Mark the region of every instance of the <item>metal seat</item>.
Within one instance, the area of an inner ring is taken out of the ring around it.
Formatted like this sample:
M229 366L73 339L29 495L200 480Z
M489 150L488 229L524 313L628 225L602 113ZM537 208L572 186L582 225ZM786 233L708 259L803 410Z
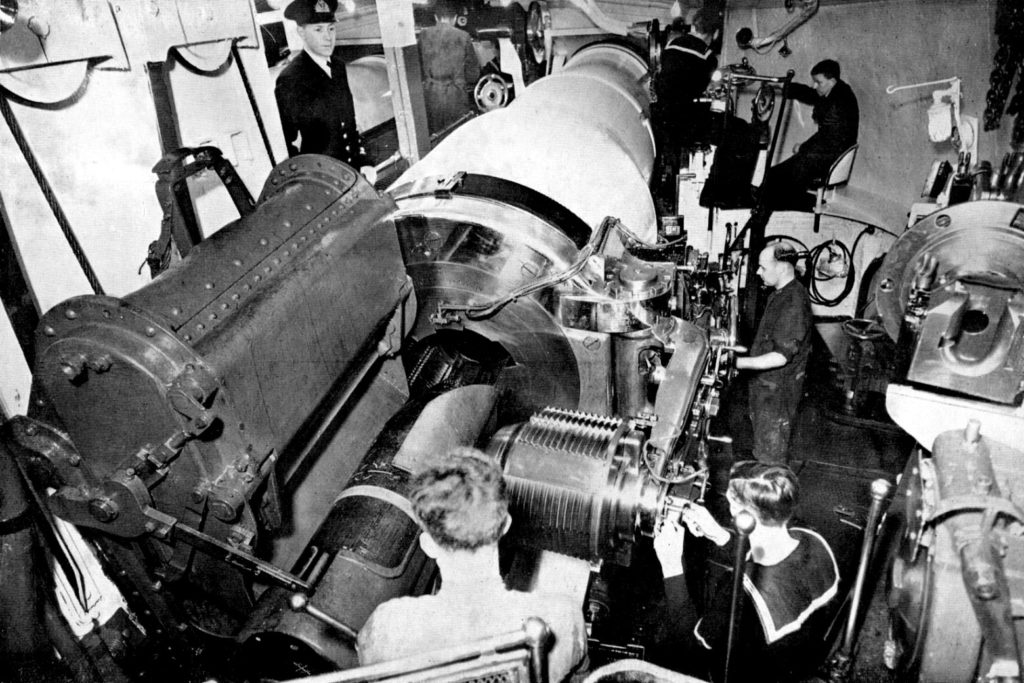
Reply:
M295 679L287 683L297 683L301 681L320 683L475 683L548 683L547 666L547 645L551 635L546 623L537 617L526 620L522 628L508 633L434 651L343 671Z
M645 680L651 683L707 683L702 679L675 672L660 666L644 661L633 659L624 659L607 664L589 673L582 683L601 683L606 680Z
M840 155L833 163L820 185L809 191L816 195L814 210L814 225L813 229L815 233L819 232L824 205L833 197L835 188L846 185L850 178L859 145L855 144Z

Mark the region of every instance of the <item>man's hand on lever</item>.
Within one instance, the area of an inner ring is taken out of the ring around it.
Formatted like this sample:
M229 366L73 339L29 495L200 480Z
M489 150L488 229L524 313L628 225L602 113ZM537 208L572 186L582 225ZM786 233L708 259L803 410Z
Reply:
M655 536L653 543L655 551L661 565L663 577L668 578L683 574L682 558L685 534L683 526L673 519L668 519L662 525ZM726 545L730 538L730 532L719 524L705 507L697 504L689 503L684 506L679 518L693 536L705 537L720 546Z
M680 518L694 536L707 538L719 546L724 546L730 539L730 532L720 525L705 507L696 504L692 504L685 507L681 513Z

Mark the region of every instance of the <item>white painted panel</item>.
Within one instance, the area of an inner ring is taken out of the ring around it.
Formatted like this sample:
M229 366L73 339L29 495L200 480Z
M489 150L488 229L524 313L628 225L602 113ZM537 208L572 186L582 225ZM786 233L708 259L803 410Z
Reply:
M4 416L24 415L26 413L31 382L31 373L21 349L8 316L3 313L4 307L0 301L0 410Z
M35 108L11 102L11 108L102 286L108 295L124 295L149 281L148 272L137 273L151 241L159 234L161 212L154 193L155 175L150 171L161 155L149 84L144 73L93 70L80 98L57 108ZM7 126L0 123L0 189L15 244L26 273L27 283L40 311L45 311L68 297L92 291Z
M198 73L173 60L167 64L171 89L181 142L184 147L215 145L233 165L255 200L273 167L237 64L233 62L219 73ZM203 235L207 237L239 217L232 201L214 172L205 172L188 183ZM275 157L278 162L287 157L268 70L260 50L240 49L239 53L252 86Z

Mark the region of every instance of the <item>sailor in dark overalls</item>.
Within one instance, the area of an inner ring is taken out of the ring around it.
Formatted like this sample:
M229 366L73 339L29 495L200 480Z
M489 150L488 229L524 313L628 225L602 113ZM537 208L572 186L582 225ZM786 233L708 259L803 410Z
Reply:
M753 371L749 386L749 406L754 435L754 456L759 462L784 463L788 461L789 442L803 388L811 341L812 317L810 301L807 291L795 276L796 251L790 243L778 242L769 245L760 253L758 273L766 285L773 289L756 333L749 356L737 358L736 369Z
M435 8L436 25L422 29L419 34L418 40L424 79L424 92L429 128L432 135L443 131L475 109L473 92L480 75L479 62L469 34L455 26L459 14L454 5L446 0L439 0Z

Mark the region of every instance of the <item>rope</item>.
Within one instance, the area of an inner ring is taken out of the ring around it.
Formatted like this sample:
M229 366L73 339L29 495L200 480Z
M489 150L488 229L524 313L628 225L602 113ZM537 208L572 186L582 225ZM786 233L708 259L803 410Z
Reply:
M232 56L236 63L252 110L272 167L276 167L277 164L263 119L245 68L238 49L237 41L232 41L231 46L231 50Z
M42 192L65 238L95 294L103 295L104 291L81 245L75 235L68 219L58 201L55 193L33 153L23 132L14 115L6 96L0 91L0 110L23 156Z

